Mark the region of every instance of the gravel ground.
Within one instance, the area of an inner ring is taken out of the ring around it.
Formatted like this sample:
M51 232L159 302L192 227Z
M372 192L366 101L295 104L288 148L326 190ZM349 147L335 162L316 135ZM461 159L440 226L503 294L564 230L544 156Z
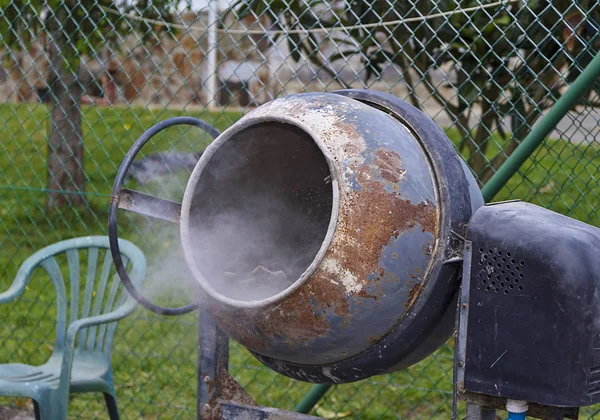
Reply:
M0 407L0 420L34 420L34 415L32 411L25 409L18 409L10 407Z

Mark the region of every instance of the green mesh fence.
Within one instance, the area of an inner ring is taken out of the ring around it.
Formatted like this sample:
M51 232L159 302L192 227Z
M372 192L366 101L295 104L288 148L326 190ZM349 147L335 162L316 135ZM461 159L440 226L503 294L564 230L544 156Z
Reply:
M0 70L0 291L7 289L22 262L36 250L60 240L88 234L106 234L109 194L118 166L135 139L156 122L175 115L195 116L223 131L247 111L278 96L305 91L328 91L351 86L389 92L420 108L444 128L483 186L600 49L600 7L596 0L512 0L498 1L474 0L401 1L207 0L68 0L64 1L0 0L0 49L4 63ZM121 418L194 418L196 412L197 314L167 319L140 309L119 324L112 356ZM597 81L507 185L495 199L521 198L600 227L600 158L597 141L600 135L599 88ZM311 413L326 418L397 418L448 419L452 403L452 342L408 370L332 388ZM43 363L51 353L55 313L53 291L45 277L34 277L20 300L0 306L0 363ZM171 128L145 147L127 185L142 191L181 201L187 175L211 138L197 130ZM129 213L120 216L121 235L139 245L149 259L145 295L172 305L189 302L190 282L182 272L176 226ZM292 409L312 387L268 371L237 344L231 344L230 371L259 404ZM100 394L71 396L70 418L108 418ZM30 401L0 397L0 419L31 411ZM583 418L592 418L600 409L583 408Z

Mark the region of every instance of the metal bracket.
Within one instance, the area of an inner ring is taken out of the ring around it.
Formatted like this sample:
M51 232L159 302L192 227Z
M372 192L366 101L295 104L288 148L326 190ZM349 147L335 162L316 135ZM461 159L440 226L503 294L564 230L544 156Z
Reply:
M458 305L456 321L456 338L454 356L453 405L452 420L456 420L458 395L464 392L464 384L466 353L466 341L470 284L470 278L472 259L472 242L465 239L463 253L463 264L462 279L460 289L460 297L458 301Z
M237 397L238 401L245 404L255 405L254 401L228 373L229 338L216 324L207 312L201 310L199 315L198 348L198 390L197 407L198 419L207 419L220 418L219 400L226 395L231 398Z
M317 419L318 417L272 408L258 406L252 398L228 372L229 348L229 338L216 324L210 315L201 309L199 316L198 347L198 381L197 420L206 419L212 420L223 419L292 420Z
M492 408L480 406L480 405L472 403L467 403L466 412L466 420L496 420L496 410Z

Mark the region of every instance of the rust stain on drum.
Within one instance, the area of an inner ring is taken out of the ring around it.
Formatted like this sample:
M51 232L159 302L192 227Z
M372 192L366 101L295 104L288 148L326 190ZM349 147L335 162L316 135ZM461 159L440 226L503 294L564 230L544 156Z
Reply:
M306 284L282 301L268 308L258 309L239 309L233 312L217 310L213 312L215 317L231 335L235 339L243 343L252 350L260 352L269 349L274 339L288 341L292 344L304 341L309 341L317 337L324 336L330 331L330 325L325 316L314 313L311 301L315 292L315 286ZM321 299L331 299L331 294L321 294ZM338 311L341 313L347 312L347 302L346 307Z
M389 182L398 183L406 172L406 170L402 168L402 161L400 156L395 152L382 149L378 149L375 153L374 165L379 169L382 178Z
M369 285L373 285L377 288L379 281L384 279L385 272L381 268L379 264L382 249L389 243L391 238L400 236L403 232L412 229L418 224L423 231L430 232L435 238L438 221L438 211L432 203L415 205L406 200L399 198L398 194L385 191L383 183L376 180L374 172L369 166L364 166L358 169L357 179L363 190L350 193L347 204L347 216L338 227L338 233L340 240L335 243L335 257L344 268L353 273L363 290ZM367 277L373 273L379 273L374 282ZM378 298L376 294L372 296L364 296ZM391 281L396 279L387 279Z

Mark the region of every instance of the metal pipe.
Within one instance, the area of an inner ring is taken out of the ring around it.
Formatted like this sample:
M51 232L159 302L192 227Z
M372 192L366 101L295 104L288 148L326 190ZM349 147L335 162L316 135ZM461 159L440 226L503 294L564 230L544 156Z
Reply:
M295 406L294 411L301 413L308 414L325 394L329 389L331 385L318 384L313 386L300 402Z
M206 82L208 92L210 96L207 102L209 106L214 107L218 104L217 95L218 89L217 85L218 79L218 71L217 56L218 48L217 41L218 13L220 13L220 1L209 0L207 5L208 11L208 43L207 48L208 52L207 56L208 70L209 71L208 78Z
M590 89L600 75L600 51L573 83L542 119L535 125L529 134L515 150L511 155L490 179L482 189L482 193L485 201L487 202L491 201L514 174L518 171L521 166L552 131L558 123L569 111L580 97Z
M181 204L173 201L164 199L148 194L126 188L122 188L119 197L118 204L118 208L139 214L166 221L178 224L179 222L181 210Z

